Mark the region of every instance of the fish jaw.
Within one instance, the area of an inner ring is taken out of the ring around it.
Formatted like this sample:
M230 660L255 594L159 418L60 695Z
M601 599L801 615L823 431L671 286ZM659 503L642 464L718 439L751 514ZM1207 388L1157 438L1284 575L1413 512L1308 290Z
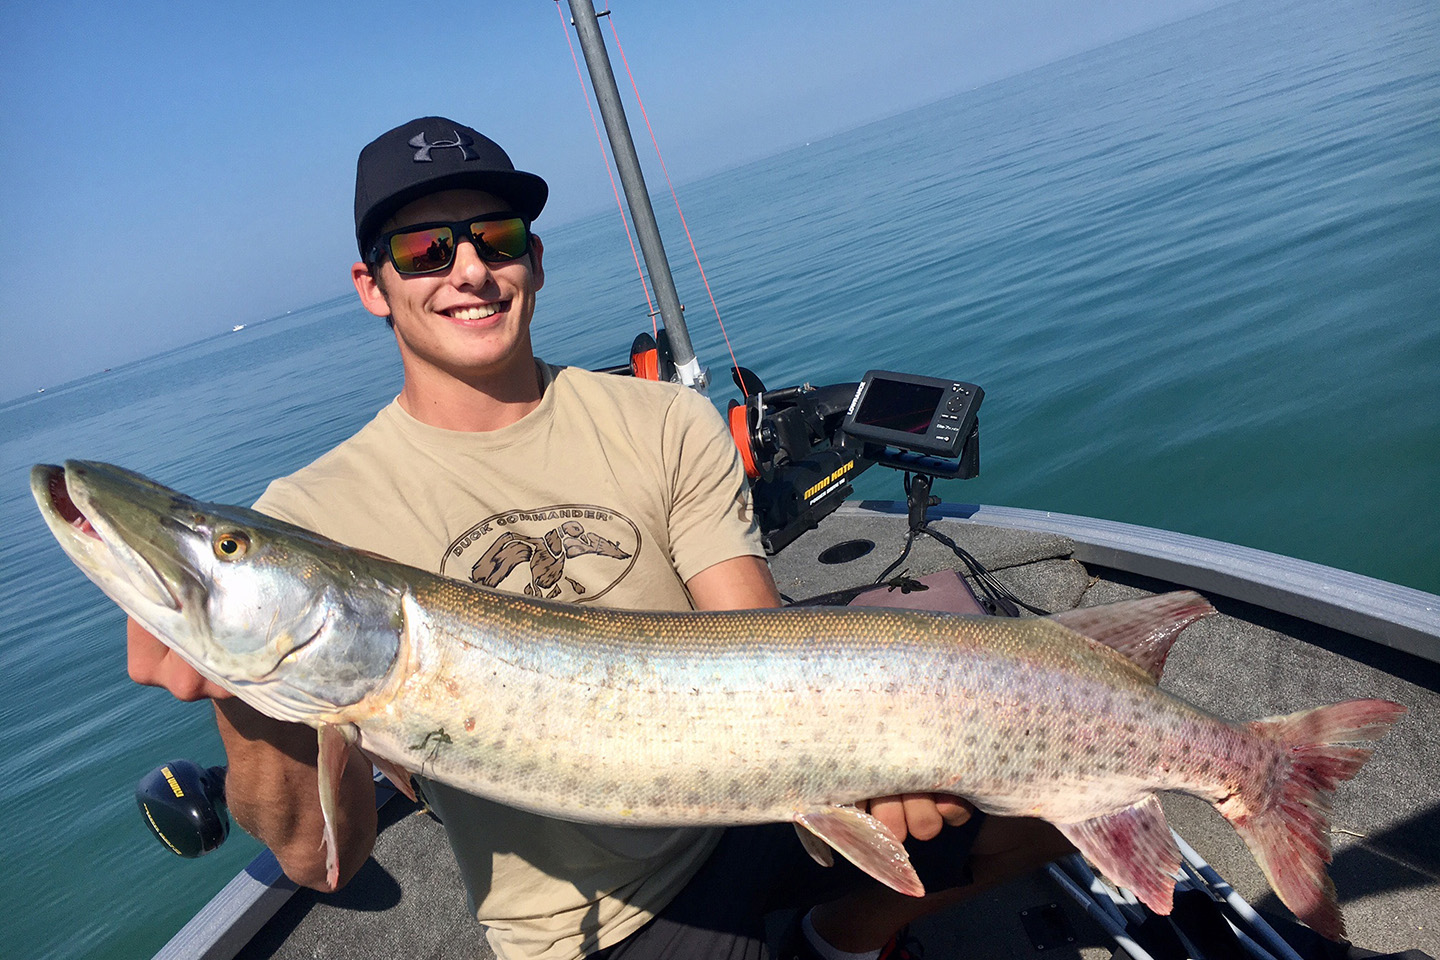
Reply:
M32 494L48 527L61 547L83 573L135 618L145 624L160 624L182 611L183 604L176 592L145 558L128 546L106 517L89 504L84 486L70 483L66 468L54 465L38 464L32 468L30 481Z

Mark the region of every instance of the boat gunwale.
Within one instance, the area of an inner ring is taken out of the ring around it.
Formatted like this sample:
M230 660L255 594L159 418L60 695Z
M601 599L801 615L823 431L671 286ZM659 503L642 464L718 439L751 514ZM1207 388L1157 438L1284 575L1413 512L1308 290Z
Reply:
M1330 628L1440 664L1440 596L1414 588L1296 558L1208 538L1110 520L1022 508L968 504L942 504L928 512L932 519L1064 536L1074 544L1074 560L1181 585L1205 593L1218 594ZM905 503L868 500L839 506L836 516L907 514Z

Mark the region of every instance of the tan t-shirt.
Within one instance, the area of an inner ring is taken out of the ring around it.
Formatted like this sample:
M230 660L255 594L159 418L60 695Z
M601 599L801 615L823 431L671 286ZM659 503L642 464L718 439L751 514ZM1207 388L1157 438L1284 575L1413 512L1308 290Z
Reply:
M354 436L304 469L270 484L255 508L342 542L430 571L514 592L599 606L647 609L686 609L692 606L683 582L715 563L739 556L763 556L742 468L720 417L707 399L679 386L539 364L545 390L539 406L519 422L494 432L464 433L421 424L393 401ZM577 824L532 815L427 780L425 793L443 820L474 909L500 957L569 960L617 942L642 927L694 875L719 839L715 829L636 829Z

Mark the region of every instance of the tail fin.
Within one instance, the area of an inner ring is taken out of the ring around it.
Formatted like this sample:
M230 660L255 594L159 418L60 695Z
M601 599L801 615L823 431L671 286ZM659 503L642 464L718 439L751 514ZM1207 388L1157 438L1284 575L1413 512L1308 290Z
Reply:
M1246 798L1246 810L1222 810L1242 836L1278 896L1301 920L1328 939L1343 939L1345 930L1334 887L1325 869L1331 858L1329 831L1330 797L1340 781L1353 778L1373 753L1370 747L1344 745L1351 742L1380 740L1408 708L1382 699L1347 701L1290 715L1253 721L1248 726L1254 734L1282 745L1289 753L1289 768L1281 767L1282 782L1267 784L1268 796Z

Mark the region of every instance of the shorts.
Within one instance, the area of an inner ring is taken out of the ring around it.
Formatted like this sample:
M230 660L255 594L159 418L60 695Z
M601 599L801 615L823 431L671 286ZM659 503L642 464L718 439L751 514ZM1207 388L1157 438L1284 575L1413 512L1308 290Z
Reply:
M621 942L591 954L586 960L656 960L673 957L688 960L763 960L770 956L766 941L765 916L778 909L806 909L880 884L837 854L832 868L819 865L805 850L790 823L727 828L713 854L673 901L645 926ZM945 828L929 842L910 839L904 844L927 892L949 889L970 883L969 851L985 816L977 810L963 826Z

